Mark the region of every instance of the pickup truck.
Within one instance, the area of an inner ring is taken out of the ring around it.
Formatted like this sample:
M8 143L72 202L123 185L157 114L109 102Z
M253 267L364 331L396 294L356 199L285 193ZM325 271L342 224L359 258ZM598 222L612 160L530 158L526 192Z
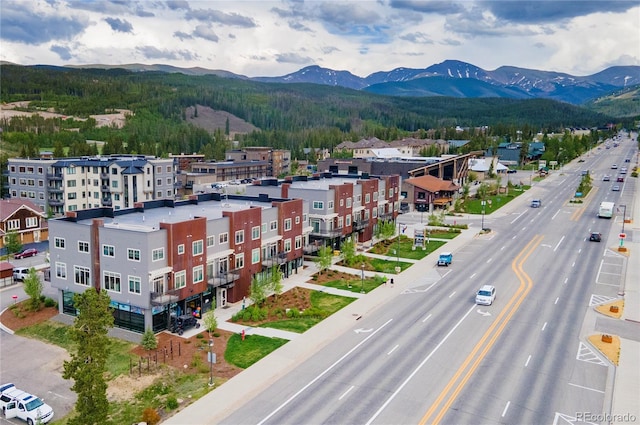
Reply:
M452 262L452 253L448 252L444 252L440 254L437 262L437 266L446 266L448 267Z
M54 413L53 409L39 398L24 391L17 389L14 384L8 383L0 386L0 404L7 419L16 418L26 421L29 425L42 424L48 423L53 419Z

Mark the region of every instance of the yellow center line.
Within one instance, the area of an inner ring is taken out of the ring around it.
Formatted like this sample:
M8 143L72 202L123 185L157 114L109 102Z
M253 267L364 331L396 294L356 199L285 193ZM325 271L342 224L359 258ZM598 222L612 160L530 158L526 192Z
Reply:
M592 187L591 191L590 192L584 200L584 204L573 213L570 219L570 221L578 221L586 209L587 206L589 205L593 195L598 191L598 187Z
M518 309L520 305L532 287L532 281L521 268L524 263L542 241L543 236L537 235L527 245L512 262L512 268L520 280L520 285L496 319L482 337L426 413L418 424L425 425L440 406L440 411L431 423L436 424L440 421L474 372L502 332L513 315ZM441 406L444 400L458 381L457 387L449 396L446 402ZM466 370L467 373L460 382L459 378ZM468 368L469 364L475 359L474 363ZM482 352L478 353L482 348Z

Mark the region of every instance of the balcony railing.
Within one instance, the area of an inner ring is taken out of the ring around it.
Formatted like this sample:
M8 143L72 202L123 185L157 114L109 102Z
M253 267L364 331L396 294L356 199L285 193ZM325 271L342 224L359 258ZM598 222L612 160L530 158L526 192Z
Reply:
M369 225L369 221L368 219L366 220L360 220L353 222L353 226L354 230L361 230L365 228Z
M214 287L227 286L232 284L236 281L240 279L240 274L237 272L232 270L232 271L217 274L217 275L208 279L208 284Z
M62 193L63 191L64 190L60 187L49 187L49 189L48 189L50 193Z
M282 265L286 263L287 261L286 253L282 252L277 255L272 256L264 259L262 260L262 264L263 266L268 268L272 267L276 265Z
M311 255L314 254L320 250L323 246L324 245L319 244L308 244L303 247L303 253L307 255Z
M108 192L110 191L109 186L104 185L102 186L101 187L101 191L104 192Z
M333 238L338 237L342 235L342 228L338 228L340 229L327 230L323 230L321 229L316 231L314 228L310 234L317 237L328 238Z
M103 206L112 206L113 203L111 199L103 199L102 202Z
M150 300L152 305L165 305L173 303L179 301L179 296L178 294L179 290L169 290L171 291L159 292L150 292Z
M62 180L63 178L64 177L60 174L57 174L49 173L45 176L47 176L47 179L52 180Z
M55 199L48 199L48 204L51 206L60 206L64 205L64 201L63 200Z

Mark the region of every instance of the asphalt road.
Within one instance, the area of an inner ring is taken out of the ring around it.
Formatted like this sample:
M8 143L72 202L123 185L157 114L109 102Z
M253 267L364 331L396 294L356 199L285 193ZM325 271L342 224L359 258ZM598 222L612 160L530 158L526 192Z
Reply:
M596 213L601 200L623 201L634 183L627 181L621 193L609 191L610 182L600 182L602 174L611 174L610 165L615 162L621 165L631 148L628 142L613 150L603 150L587 157L585 162L565 167L563 174L538 185L520 201L504 209L511 212L490 220L491 234L477 238L456 253L451 267L439 269L431 265L412 267L405 276L414 283L408 291L385 304L279 380L225 419L222 423L294 424L305 423L343 424L396 423L562 423L584 412L605 412L607 380L613 370L603 358L582 342L589 305L615 297L625 259L607 247L616 247L619 230L614 220L597 219ZM568 204L580 181L582 168L591 170L596 189L583 204ZM474 292L484 283L497 287L497 301L490 307L474 305ZM601 231L604 238L603 243L588 242L590 231ZM542 198L543 208L528 208L528 198Z

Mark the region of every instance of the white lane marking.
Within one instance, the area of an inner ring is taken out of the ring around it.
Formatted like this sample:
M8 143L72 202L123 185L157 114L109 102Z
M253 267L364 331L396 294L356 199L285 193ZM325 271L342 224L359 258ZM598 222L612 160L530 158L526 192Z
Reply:
M555 217L560 213L560 210L559 210L552 216L552 220L556 218Z
M521 229L522 231L526 230L526 226Z
M351 386L348 390L339 397L339 400L341 400L356 386Z
M579 255L581 253L581 249L579 249L578 252Z
M397 345L391 349L387 354L388 355L392 354L394 350L395 351L399 346L400 345Z
M516 221L526 213L526 211L524 211L518 215L515 219L510 222L510 224L516 223L514 222Z
M503 411L501 416L504 417L506 414L510 404L510 402L509 400L506 404L506 405Z
M269 414L257 424L259 425L263 424L298 396L321 378L349 356L361 346L364 344L376 334L389 324L394 319L390 319L372 333L365 338L332 364L303 387L295 393ZM474 307L468 311L467 315L473 310ZM439 343L444 343L444 340Z
M454 294L455 296L456 291L453 291L449 296L450 299Z
M566 279L565 277L564 284L567 284L568 280L568 276Z
M527 359L527 361L526 361L524 366L527 367L528 367L528 365L530 361L532 356L530 354Z
M402 390L435 353L446 341L475 308L473 305L465 314L454 326L437 345L414 370L406 379L391 395L383 404L365 424L366 425L370 425L381 413Z
M515 235L511 238L514 239L518 236L516 235Z
M488 259L486 262L487 264L491 262L492 260L492 258Z
M541 331L544 331L547 325L547 322L545 322L541 329Z
M555 304L557 304L559 300L559 297L557 297L554 303Z
M502 246L500 250L502 251L503 250L507 247L503 246Z
M555 252L563 241L565 237L564 235L560 240L556 246L553 250Z
M600 393L604 394L604 391L599 390L592 388L587 387L575 384L569 383L569 385L584 389Z
M427 321L432 315L433 314L430 314L426 316L422 321L423 323Z
M572 264L571 268L572 266L572 268L575 267L575 263L576 265L575 260Z
M476 275L478 273L473 273L470 277L470 279L473 279Z

